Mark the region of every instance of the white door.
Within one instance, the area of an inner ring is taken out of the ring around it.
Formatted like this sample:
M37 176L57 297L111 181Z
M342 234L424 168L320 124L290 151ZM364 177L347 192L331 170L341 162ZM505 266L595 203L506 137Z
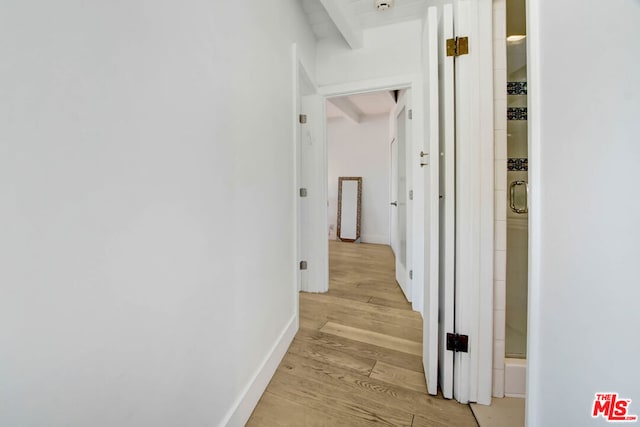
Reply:
M492 115L490 109L493 103L493 93L485 83L487 76L491 76L491 60L480 52L490 52L493 42L490 34L480 31L480 27L491 20L491 5L477 0L459 0L454 3L454 33L458 36L469 36L468 54L455 57L455 108L456 192L455 213L456 217L455 246L455 332L469 337L469 348L467 352L455 352L454 357L454 398L463 403L474 401L487 404L491 399L492 351L493 345L492 298L486 298L492 294L494 269L493 254L493 222L494 218L493 193L494 176Z
M298 162L299 166L297 195L299 202L300 217L299 222L299 262L305 262L304 270L300 269L299 283L301 291L312 292L326 292L328 288L328 245L326 165L316 160L325 156L322 140L322 131L325 119L324 108L324 100L317 94L303 95L301 98L300 111L305 119L299 120L298 135Z
M390 208L392 221L391 225L392 247L395 255L396 273L396 279L408 301L412 301L411 282L408 276L410 255L409 251L410 247L408 228L408 183L407 146L409 145L408 116L407 100L408 96L408 90L400 96L394 112L395 117L394 130L395 137L392 142L391 151L392 162L391 167L392 174L391 181L391 191L392 199Z
M394 136L391 142L390 149L390 229L390 244L393 252L397 257L399 242L398 238L397 215L398 212L397 207L397 195L398 187L397 183L398 179L397 173L398 151L398 147L397 140Z
M440 115L439 120L440 150L440 221L439 234L440 238L439 281L439 371L440 387L445 398L453 398L453 374L454 352L446 350L446 334L454 332L454 319L455 295L454 291L455 277L455 142L455 114L454 57L446 57L446 40L454 37L453 16L452 5L448 4L443 7L438 24L438 37L439 103Z
M451 5L446 5L441 9L430 7L427 12L427 24L424 29L423 40L427 114L426 129L427 148L426 163L427 172L424 177L425 194L425 228L427 239L425 246L425 275L423 349L423 361L429 394L437 394L439 384L444 397L453 398L454 353L446 350L446 337L448 332L454 332L455 234L455 114L454 58L446 56L446 40L453 37L453 11Z
M436 7L429 7L423 34L423 61L425 72L426 115L425 128L425 142L424 152L420 154L420 164L423 175L424 233L424 279L424 291L423 360L428 392L434 395L438 393L438 384L439 288L439 262L440 254L439 215L439 193L440 170L439 153L439 98L438 59L438 11Z

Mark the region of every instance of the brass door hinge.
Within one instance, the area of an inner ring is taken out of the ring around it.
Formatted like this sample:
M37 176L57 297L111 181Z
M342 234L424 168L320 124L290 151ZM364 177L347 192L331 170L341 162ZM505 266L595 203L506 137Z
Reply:
M453 39L446 39L446 52L447 56L459 56L468 54L469 49L468 46L468 37L457 37Z

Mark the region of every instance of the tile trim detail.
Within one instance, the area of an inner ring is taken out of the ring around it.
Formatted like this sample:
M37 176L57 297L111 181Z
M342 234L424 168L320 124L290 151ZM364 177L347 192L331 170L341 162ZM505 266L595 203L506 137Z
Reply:
M528 171L528 158L509 158L507 164L507 170L510 171Z
M525 107L510 107L508 108L507 109L507 119L510 120L527 120L527 108Z
M527 82L525 81L523 82L508 82L507 85L507 94L510 95L527 95Z

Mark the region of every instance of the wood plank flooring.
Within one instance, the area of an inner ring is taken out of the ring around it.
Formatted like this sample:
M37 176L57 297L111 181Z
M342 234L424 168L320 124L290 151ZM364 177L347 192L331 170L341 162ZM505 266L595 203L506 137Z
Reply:
M330 291L325 294L300 293L300 329L246 426L368 426L373 425L404 426L455 427L478 426L469 406L427 394L422 363L422 318L412 310L395 280L395 261L390 248L384 245L358 244L330 241Z

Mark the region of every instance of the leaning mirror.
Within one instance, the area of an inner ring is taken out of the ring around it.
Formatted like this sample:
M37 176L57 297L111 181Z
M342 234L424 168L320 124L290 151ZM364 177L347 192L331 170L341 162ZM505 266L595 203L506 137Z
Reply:
M338 202L337 225L337 237L342 241L351 242L355 242L360 239L361 204L362 182L362 177L339 177L338 188Z

